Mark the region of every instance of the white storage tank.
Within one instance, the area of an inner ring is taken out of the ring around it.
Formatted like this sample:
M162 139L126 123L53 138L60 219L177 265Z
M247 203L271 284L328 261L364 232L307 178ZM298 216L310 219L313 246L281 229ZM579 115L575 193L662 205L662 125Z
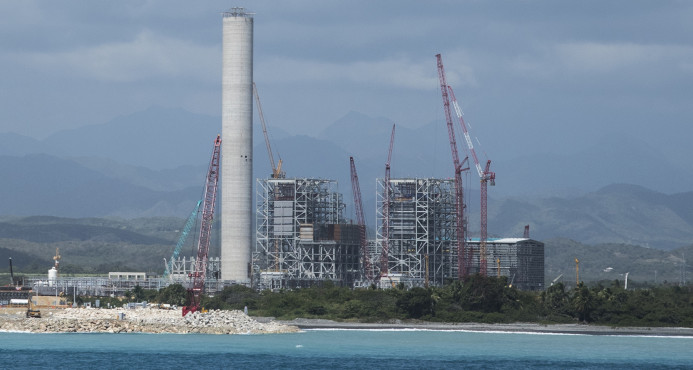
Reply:
M54 267L49 270L48 271L48 283L50 287L55 286L57 282L57 275L58 271Z

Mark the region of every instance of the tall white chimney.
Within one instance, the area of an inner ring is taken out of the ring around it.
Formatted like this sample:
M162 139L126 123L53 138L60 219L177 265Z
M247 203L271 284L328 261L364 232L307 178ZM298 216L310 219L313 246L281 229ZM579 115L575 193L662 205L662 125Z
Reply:
M222 121L221 204L221 279L245 283L249 282L249 265L254 231L252 227L253 210L252 205L252 162L253 72L253 16L242 8L233 8L223 14Z

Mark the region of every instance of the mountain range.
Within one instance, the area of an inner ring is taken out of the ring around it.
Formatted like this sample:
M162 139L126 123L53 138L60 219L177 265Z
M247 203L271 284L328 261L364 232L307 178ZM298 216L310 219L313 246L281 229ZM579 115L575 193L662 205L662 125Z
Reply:
M0 215L26 216L43 215L70 217L117 217L128 218L158 216L187 217L201 195L213 141L220 129L220 119L176 109L153 107L144 111L116 118L107 123L58 132L42 140L10 133L0 134ZM534 239L563 237L586 243L626 243L670 250L693 242L693 171L670 162L655 149L625 135L597 138L594 146L577 153L540 154L522 149L522 142L515 148L502 148L491 166L497 173L497 186L489 188L489 234L497 236L521 236L524 225L529 224ZM348 156L354 156L362 189L367 222L373 226L375 211L375 178L383 176L393 122L387 118L370 117L357 112L350 112L323 130L309 135L294 135L273 125L269 127L273 151L281 157L288 177L330 178L336 180L347 204L352 204ZM443 122L433 122L418 129L396 126L392 162L392 177L452 177L452 166L447 130ZM465 181L471 234L478 233L478 177L472 164ZM271 172L261 129L254 124L254 177L265 179ZM355 219L350 205L347 216Z

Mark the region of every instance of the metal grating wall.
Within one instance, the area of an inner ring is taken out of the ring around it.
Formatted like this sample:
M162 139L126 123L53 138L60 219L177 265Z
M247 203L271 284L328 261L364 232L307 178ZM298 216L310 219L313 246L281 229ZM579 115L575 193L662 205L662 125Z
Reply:
M339 285L352 286L354 281L359 278L360 257L358 229L356 225L346 223L343 215L345 207L341 194L336 191L337 182L333 180L313 179L258 179L256 247L253 253L253 285L261 289L293 288L318 284L326 280L330 280Z
M456 237L455 233L456 227L454 188L454 181L446 179L390 179L390 199L385 199L385 184L383 179L376 179L376 218L377 222L376 233L376 254L381 253L383 245L384 206L390 206L388 270L390 276L386 279L401 282L408 286L442 285L448 280L457 276Z

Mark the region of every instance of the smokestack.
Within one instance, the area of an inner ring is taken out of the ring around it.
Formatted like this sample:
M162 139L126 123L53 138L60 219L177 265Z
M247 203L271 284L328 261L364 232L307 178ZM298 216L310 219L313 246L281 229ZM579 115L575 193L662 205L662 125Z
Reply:
M221 280L233 280L240 283L249 283L248 269L253 238L252 221L253 214L252 203L252 137L253 29L253 13L248 13L242 8L233 8L223 14L222 118L221 207Z

